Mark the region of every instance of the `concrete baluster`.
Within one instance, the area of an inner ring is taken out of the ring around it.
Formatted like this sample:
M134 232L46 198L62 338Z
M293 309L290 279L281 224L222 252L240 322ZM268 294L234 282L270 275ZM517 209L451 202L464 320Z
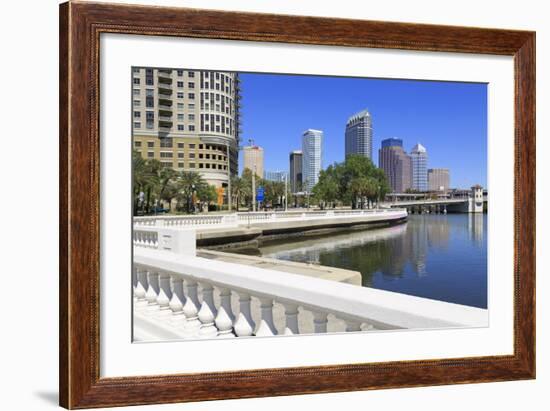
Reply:
M328 314L323 312L314 312L314 333L326 333L327 331L327 321L328 323L327 316Z
M146 298L147 302L147 307L145 307L146 313L150 314L158 310L159 306L157 302L157 299L159 291L159 287L158 280L159 274L156 272L148 271L147 275L148 279L148 286L145 298Z
M146 295L146 291L148 287L147 275L147 271L139 267L136 267L137 275L137 284L136 288L135 293L137 300L135 304L135 309L139 310L140 309L147 305Z
M169 306L173 314L170 320L171 325L175 327L179 327L184 325L186 318L183 312L183 307L186 300L184 295L183 284L183 279L178 276L171 276L170 280L171 284L172 296L169 303Z
M262 297L260 298L261 308L261 319L257 329L255 333L256 336L272 336L278 334L274 324L273 319L273 298Z
M218 329L218 337L223 338L234 337L233 330L233 325L235 318L231 308L231 292L228 288L224 288L220 290L220 306L215 320L215 324Z
M239 293L240 312L239 313L236 321L234 327L235 332L238 337L247 336L253 335L255 324L251 316L251 306L250 308L251 300L249 293Z
M198 308L200 305L198 298L197 291L197 282L194 280L186 280L186 301L183 308L183 312L187 320L184 325L183 329L183 333L186 338L193 338L197 337L200 329L201 323L198 318Z
M286 335L290 335L299 334L298 319L298 305L294 304L286 303L284 305L285 309L285 313L286 321L284 333Z
M354 332L361 331L361 323L357 321L349 320L347 320L345 321L346 325L346 332Z
M170 276L162 272L159 276L159 293L157 299L160 309L157 315L157 318L168 318L172 316L172 311L169 306L172 295L170 284Z
M201 323L199 334L200 338L212 338L217 336L218 332L214 321L216 317L217 311L213 299L213 288L211 284L207 283L202 283L202 302L201 307L198 313L198 317Z
M134 265L132 267L132 283L133 297L134 303L137 302L137 298L136 294L138 283L137 267L138 266Z

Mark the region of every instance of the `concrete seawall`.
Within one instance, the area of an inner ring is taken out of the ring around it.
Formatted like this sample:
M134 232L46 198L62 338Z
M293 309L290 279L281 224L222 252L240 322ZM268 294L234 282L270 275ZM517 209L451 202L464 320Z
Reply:
M384 227L407 222L407 213L395 211L359 216L336 216L327 218L285 219L270 221L256 221L236 227L206 227L197 229L197 247L223 247L235 245L241 246L245 244L257 244L263 241L277 238L318 235L353 229L359 230Z

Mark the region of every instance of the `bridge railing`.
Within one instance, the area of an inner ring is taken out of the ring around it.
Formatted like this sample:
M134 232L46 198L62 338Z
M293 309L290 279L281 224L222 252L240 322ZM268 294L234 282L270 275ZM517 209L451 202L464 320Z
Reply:
M479 327L487 325L487 310L464 306L310 277L173 253L148 248L136 247L134 253L134 311L138 324L145 324L160 335L178 339L285 335L301 333L298 316L308 312L314 333L327 333L327 317L331 315L345 322L345 331L356 331L378 329L417 329L451 327ZM275 302L284 306L284 321L275 324L273 310ZM253 320L251 299L257 299L260 303L257 323ZM235 313L232 307L238 304L239 310Z
M153 226L157 225L170 227L187 226L227 225L236 225L238 221L236 214L215 214L211 215L205 214L200 214L198 215L177 215L152 216L134 217L133 221L135 226Z
M245 224L266 222L278 220L290 220L294 219L299 220L327 218L342 217L355 217L387 213L393 211L398 211L401 209L395 208L391 209L374 209L346 210L339 209L335 210L297 211L258 212L254 212L223 214L199 215L154 216L134 217L134 226L139 227L152 227L156 226L165 227L189 227L230 226L234 227L240 224Z
M138 226L133 228L133 242L134 250L144 248L156 250L162 250L169 251L183 255L196 255L196 233L195 229L189 227L181 228L169 228L158 226Z

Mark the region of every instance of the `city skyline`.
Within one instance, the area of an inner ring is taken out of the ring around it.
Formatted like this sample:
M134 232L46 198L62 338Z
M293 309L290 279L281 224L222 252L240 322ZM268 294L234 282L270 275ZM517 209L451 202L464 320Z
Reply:
M372 151L380 147L382 140L395 137L403 140L405 150L410 152L414 144L420 142L430 150L428 168L449 168L453 174L453 187L466 188L476 184L486 185L487 127L487 93L485 84L471 83L439 82L289 75L239 73L243 86L243 139L252 138L265 150L265 169L289 169L288 153L300 149L303 130L309 128L319 129L324 131L323 168L335 162L342 162L345 157L345 130L349 118L367 108L372 117L373 138ZM271 120L269 129L264 126L267 116ZM372 155L373 163L379 166L376 156ZM327 104L327 101L338 101L338 104Z

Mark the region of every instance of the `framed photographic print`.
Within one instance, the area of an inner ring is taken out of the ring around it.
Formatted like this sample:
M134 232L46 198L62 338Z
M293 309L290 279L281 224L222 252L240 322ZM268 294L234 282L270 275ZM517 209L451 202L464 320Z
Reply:
M535 39L534 32L200 10L194 9L70 2L60 5L60 404L68 409L527 379L535 377Z

